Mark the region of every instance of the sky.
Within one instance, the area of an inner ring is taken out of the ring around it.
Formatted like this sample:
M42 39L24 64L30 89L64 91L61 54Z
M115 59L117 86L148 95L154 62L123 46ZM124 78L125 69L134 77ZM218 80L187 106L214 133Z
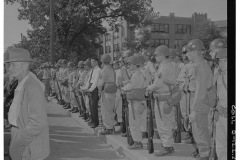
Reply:
M205 13L207 13L209 18L214 21L221 20L227 20L227 0L152 0L152 7L153 5L155 11L160 12L160 15L163 15L168 16L170 12L176 13L175 14L175 16L191 17L194 12ZM31 29L31 27L28 23L27 21L20 21L17 19L18 15L18 10L19 5L15 4L13 5L8 5L4 4L4 49L9 46L13 44L18 43L21 39L21 33L26 36L26 33L27 29Z

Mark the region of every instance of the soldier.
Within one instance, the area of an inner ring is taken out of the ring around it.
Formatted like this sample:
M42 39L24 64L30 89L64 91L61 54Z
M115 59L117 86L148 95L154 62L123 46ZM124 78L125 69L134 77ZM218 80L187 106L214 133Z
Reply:
M88 70L84 69L84 61L79 61L78 64L78 71L77 69L78 77L78 81L76 85L76 88L80 88L79 87L84 85L84 80L87 73L87 71ZM83 94L80 92L78 92L78 96L80 104L79 108L80 112L80 116L79 114L80 117L85 117L86 115L86 106L85 106Z
M120 126L118 130L115 131L115 134L122 133L123 127L122 109L122 102L121 93L120 89L118 89L116 94L115 105L115 113L117 117L117 123L119 124L115 124ZM119 61L113 61L113 69L115 70L116 78L116 82L115 82L118 87L121 87L121 72L119 64Z
M116 122L114 119L115 114L114 111L115 102L116 96L116 91L114 94L114 91L110 93L111 92L107 92L106 88L109 83L114 84L116 83L116 74L110 64L111 62L111 57L109 54L105 54L101 57L101 61L103 65L103 67L101 71L99 84L98 85L100 91L101 97L101 111L103 123L106 128L100 134L104 135L107 134L113 134L114 128L114 126ZM112 84L109 89L114 89Z
M128 84L129 81L131 76L130 74L130 70L128 70L127 65L127 61L129 57L133 55L133 53L132 52L128 50L129 51L124 52L123 54L121 68L121 78L118 79L118 81L119 85L123 86L127 84ZM127 137L127 134L125 133L122 134L123 137Z
M86 76L84 76L83 84L79 86L80 88L80 95L81 97L81 94L83 99L81 100L84 104L86 108L86 112L83 117L86 121L90 121L91 117L90 106L89 98L90 100L90 95L85 93L85 91L89 88L87 88L88 83L88 79L90 78L92 70L91 69L91 63L90 59L88 59L83 63L84 65L84 69L86 72Z
M91 58L91 64L92 68L93 68L90 76L87 82L88 82L87 87L89 89L85 91L90 93L90 104L91 116L92 114L91 119L90 123L89 123L91 128L95 128L97 127L99 123L98 114L98 100L99 102L98 90L97 85L99 77L101 70L98 65L99 65L99 59L95 57Z
M210 149L210 138L208 126L208 115L210 111L210 106L209 106L203 102L203 100L207 92L207 89L211 87L212 86L213 76L211 70L211 69L208 64L204 61L203 57L203 53L205 48L201 40L197 39L195 39L190 41L187 45L187 51L188 49L187 55L188 59L194 63L194 72L196 80L196 89L194 99L192 104L192 110L190 115L189 116L190 121L192 125L192 128L193 136L197 144L198 149L200 157L196 159L204 160L208 160L209 159Z
M69 80L72 80L72 83L69 84L70 86L69 85L70 89L70 95L71 103L73 107L73 109L69 111L73 112L71 113L75 113L79 112L80 106L78 98L76 94L77 93L76 90L76 86L78 79L77 67L73 64L71 73L70 74L71 79Z
M155 115L158 132L162 142L162 148L159 152L154 155L157 156L161 156L170 155L174 153L173 142L174 142L172 130L174 129L175 123L175 111L172 106L170 106L167 102L167 101L159 99L155 94ZM158 47L157 47L154 53L156 56L156 60L159 65L153 84L148 87L147 90L151 92L154 91L160 96L169 96L170 94L170 87L177 84L177 69L176 67L168 57L169 55L169 51L168 47L162 45ZM170 113L166 113L165 114L164 109L168 108Z
M140 54L141 55L138 55L140 60L140 64L139 68L142 73L143 73L144 77L144 88L146 88L151 84L153 75L150 73L152 73L149 69L150 67L154 67L149 65L152 65L148 62L146 62L147 58ZM145 109L141 115L141 124L142 138L148 138L147 127L147 108L146 111ZM153 72L155 71L154 68L151 68Z
M216 128L216 151L218 159L219 160L227 160L227 47L224 41L218 39L213 41L210 45L211 52L216 52L210 54L216 54L215 58L219 60L219 66L214 75L214 84L217 83L217 92L218 98L217 107L217 112L215 112Z
M62 91L62 95L64 99L65 103L65 105L63 106L66 110L67 109L71 108L70 101L68 86L68 73L69 75L68 70L68 65L67 60L63 59L62 62L62 68L61 79Z
M142 113L146 110L146 101L144 100L142 101L128 100L129 118L129 124L132 137L134 141L134 144L128 147L130 149L141 149L143 148L143 144L140 142L142 141L141 126ZM128 65L131 72L133 73L129 83L121 89L124 91L130 91L134 89L144 88L145 82L143 73L141 72L139 67L140 65L140 60L139 56L130 56L128 60Z

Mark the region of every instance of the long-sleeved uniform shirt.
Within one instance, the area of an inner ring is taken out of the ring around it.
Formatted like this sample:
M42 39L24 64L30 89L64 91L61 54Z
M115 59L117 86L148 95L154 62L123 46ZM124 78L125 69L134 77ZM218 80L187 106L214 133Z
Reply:
M144 80L144 76L142 72L138 69L135 70L137 71L134 71L131 78L129 83L123 87L124 92L125 91L128 91L134 89L140 88L144 88L145 83Z
M152 85L148 86L147 90L156 91L157 91L158 94L163 95L168 95L170 94L169 90L169 86L168 88L167 84L173 84L171 85L177 84L177 80L178 72L177 67L168 59L165 60L160 63L157 73L155 75L154 81Z
M111 82L115 82L116 77L113 77L117 75L113 72L116 72L110 67L112 66L104 66L102 70L101 69L101 74L98 85L101 89L102 87L104 84L104 83Z
M208 113L211 107L203 103L203 100L207 92L207 88L208 89L212 86L213 80L213 75L211 69L207 63L202 59L197 62L195 62L195 71L194 69L196 80L196 87L195 96L193 102L193 110L196 111L204 113Z
M217 89L218 101L218 105L220 105L224 108L227 108L227 87L226 89L227 85L227 72L223 72L218 76L217 81ZM224 85L223 80L224 80L226 87Z

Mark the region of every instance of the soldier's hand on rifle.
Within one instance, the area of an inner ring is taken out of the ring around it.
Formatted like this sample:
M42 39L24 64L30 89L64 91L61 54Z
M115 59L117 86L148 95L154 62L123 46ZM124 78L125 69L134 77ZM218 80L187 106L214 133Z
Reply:
M196 118L196 111L192 111L190 115L189 114L189 118L190 122L193 122Z

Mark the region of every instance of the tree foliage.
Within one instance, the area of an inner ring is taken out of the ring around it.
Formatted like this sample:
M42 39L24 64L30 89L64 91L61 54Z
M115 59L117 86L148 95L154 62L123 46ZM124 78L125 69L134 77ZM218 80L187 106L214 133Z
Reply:
M144 20L146 11L151 10L151 0L54 0L54 38L55 40L54 45L55 51L54 56L55 60L62 58L71 59L69 58L79 59L86 58L96 53L96 49L100 46L95 39L106 32L106 28L102 25L105 20L113 27L118 24L119 20L125 19L132 29L139 27ZM32 29L27 31L28 46L32 54L41 57L49 57L50 47L50 0L28 0L26 3L26 0L5 0L7 4L19 3L21 7L18 9L19 13L18 18L20 20L27 20L32 27Z

